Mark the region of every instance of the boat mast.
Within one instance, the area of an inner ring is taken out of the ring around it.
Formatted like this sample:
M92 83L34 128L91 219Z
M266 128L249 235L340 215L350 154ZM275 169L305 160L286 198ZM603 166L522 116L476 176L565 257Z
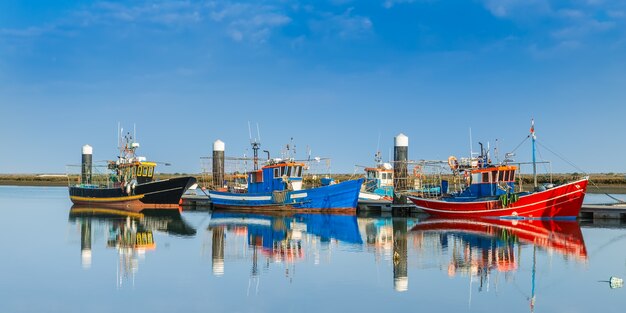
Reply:
M254 171L258 171L258 152L260 148L260 134L258 124L257 122L257 134L259 139L255 138L253 141L252 137L251 132L250 122L248 122L250 141L253 151L253 165Z
M535 145L536 138L534 128L534 119L532 119L531 122L531 130L530 128L532 143L532 156L533 172L534 186L535 190L536 190L538 186L537 182L536 163L536 158L535 154L536 150Z
M533 258L532 277L531 290L530 305L531 313L534 312L535 302L535 283L536 263L536 246L537 245L533 244Z

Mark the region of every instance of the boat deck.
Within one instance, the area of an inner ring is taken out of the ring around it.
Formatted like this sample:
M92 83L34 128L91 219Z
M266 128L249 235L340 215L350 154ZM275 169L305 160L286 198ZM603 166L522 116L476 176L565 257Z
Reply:
M619 220L626 221L626 204L583 204L578 218L587 219L598 219ZM186 209L193 208L211 208L211 201L207 195L182 195L183 205ZM358 211L368 211L373 210L392 211L392 206L389 201L379 200L365 200L360 202L359 200ZM425 213L422 211L412 205L410 211L413 213Z

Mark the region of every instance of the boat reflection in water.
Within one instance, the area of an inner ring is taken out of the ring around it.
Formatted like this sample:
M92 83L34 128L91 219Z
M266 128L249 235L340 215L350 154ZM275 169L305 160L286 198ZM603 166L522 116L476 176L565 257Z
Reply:
M212 264L214 276L222 276L225 272L224 260L236 260L251 259L252 263L251 275L254 279L259 273L259 260L261 257L267 269L273 263L279 263L285 265L285 275L291 279L295 264L304 259L309 255L314 257L315 263L319 263L321 250L329 248L331 242L339 242L359 246L363 243L359 232L356 215L339 215L294 213L274 214L225 211L214 211L212 215L208 230L212 232ZM231 239L227 245L225 241L227 233Z
M119 255L117 284L121 286L125 280L134 277L138 269L139 260L144 258L147 251L155 250L156 248L153 232L161 232L181 236L192 236L196 235L196 230L186 224L177 210L170 210L167 215L158 215L152 216L125 210L79 206L73 205L70 210L69 217L69 222L80 226L81 248L81 265L87 269L91 267L92 257L92 238L95 230L104 231L107 239L105 247L116 249Z
M443 256L446 250L450 249L450 258L447 268L448 276L453 277L459 274L468 276L472 279L479 278L480 283L479 292L489 283L489 277L492 271L508 274L514 272L518 269L519 261L523 246L532 246L533 256L531 283L532 287L529 299L531 311L535 308L535 278L537 249L562 255L566 259L572 259L578 262L587 263L587 252L579 224L575 221L535 220L492 220L488 219L472 220L438 219L427 219L411 228L412 233L440 241L437 248Z

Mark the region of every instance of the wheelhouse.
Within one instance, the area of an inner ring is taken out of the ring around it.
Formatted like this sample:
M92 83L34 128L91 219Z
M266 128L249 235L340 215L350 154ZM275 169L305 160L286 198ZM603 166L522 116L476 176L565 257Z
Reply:
M389 169L379 168L365 168L366 176L366 183L369 187L369 185L375 185L377 188L393 186L393 170Z
M248 172L248 192L265 192L289 190L302 190L302 177L305 164L301 163L286 161L280 161L278 162L273 162L257 171Z
M508 193L514 192L517 166L505 165L503 166L494 166L475 169L471 170L467 176L468 182L467 181L468 187L462 192L462 196L479 198L486 197L497 196Z

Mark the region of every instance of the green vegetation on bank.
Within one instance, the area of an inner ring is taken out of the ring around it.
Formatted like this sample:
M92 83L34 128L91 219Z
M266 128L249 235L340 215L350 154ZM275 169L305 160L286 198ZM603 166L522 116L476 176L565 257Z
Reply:
M68 186L68 179L65 175L45 174L0 174L0 185L31 186ZM605 173L590 174L591 183L588 188L588 193L626 193L626 178L625 174ZM178 176L186 176L190 175L196 177L201 186L207 184L207 177L200 174L168 173L155 174L155 179L165 179ZM552 175L552 183L559 184L581 178L583 176L578 173L561 173ZM359 175L347 174L332 174L331 176L337 181L343 181L360 177ZM521 183L525 186L531 185L533 181L532 175L526 174L521 175ZM540 175L538 178L539 183L546 183L550 182L550 175ZM316 185L314 181L310 183ZM71 180L75 182L76 178Z

